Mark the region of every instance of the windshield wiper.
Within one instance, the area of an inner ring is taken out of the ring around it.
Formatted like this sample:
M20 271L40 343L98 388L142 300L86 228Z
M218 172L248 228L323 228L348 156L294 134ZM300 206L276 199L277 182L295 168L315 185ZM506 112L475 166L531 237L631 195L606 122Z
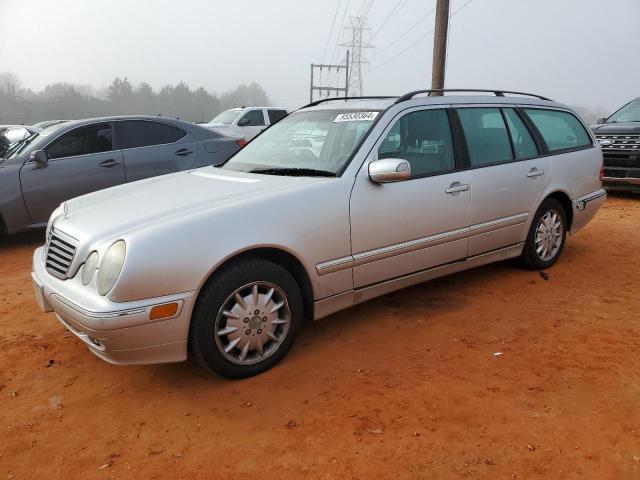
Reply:
M272 168L258 169L252 170L248 173L254 173L272 175L295 176L305 176L328 177L336 177L336 173L329 171L315 169L305 168L277 167Z

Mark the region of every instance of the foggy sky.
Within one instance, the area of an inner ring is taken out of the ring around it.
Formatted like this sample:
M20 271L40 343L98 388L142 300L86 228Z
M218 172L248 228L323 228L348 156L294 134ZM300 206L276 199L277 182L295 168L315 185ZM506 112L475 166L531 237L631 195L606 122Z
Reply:
M16 73L25 86L39 91L48 83L64 81L101 87L108 85L115 76L126 77L134 84L146 81L155 88L184 81L193 87L203 86L211 92L220 93L244 83L256 82L265 88L273 103L291 108L309 101L309 64L321 62L338 0L0 0L0 70ZM473 0L451 18L446 87L500 88L535 92L569 104L611 110L640 95L640 0ZM374 0L368 16L374 50L367 55L372 63L364 68L364 94L397 94L430 86L433 34L400 55L396 55L433 28L433 14L399 40L397 39L434 7L435 0L404 0L400 9L380 28L398 0ZM368 0L341 0L334 30L324 61L343 60L344 50L333 47L343 39L337 34L347 3L347 18L357 13ZM469 0L452 0L452 14Z

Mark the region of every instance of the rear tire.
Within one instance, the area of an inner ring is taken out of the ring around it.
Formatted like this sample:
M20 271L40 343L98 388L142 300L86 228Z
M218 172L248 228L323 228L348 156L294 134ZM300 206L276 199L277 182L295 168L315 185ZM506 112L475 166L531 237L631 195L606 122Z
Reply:
M566 213L561 203L553 198L547 198L542 203L533 218L523 251L520 258L520 263L525 267L532 270L542 270L551 267L558 259L564 247L567 231Z
M292 346L303 319L303 304L300 289L295 280L287 270L272 262L257 258L249 258L232 264L215 273L213 279L201 291L192 316L189 337L190 351L204 368L229 378L243 378L255 375L270 369L284 357Z

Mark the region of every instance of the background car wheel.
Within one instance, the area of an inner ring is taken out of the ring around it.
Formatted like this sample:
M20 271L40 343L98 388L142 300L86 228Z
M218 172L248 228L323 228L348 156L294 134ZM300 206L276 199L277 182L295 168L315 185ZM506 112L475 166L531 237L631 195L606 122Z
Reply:
M541 205L535 215L528 234L524 249L520 258L522 264L527 268L535 270L539 270L551 267L558 259L562 251L566 239L567 227L566 214L562 205L556 200L552 198L548 198Z
M225 377L242 378L254 375L269 369L284 357L292 345L303 319L303 304L299 286L289 272L275 263L260 259L246 259L230 265L214 275L213 279L204 287L196 304L192 318L189 336L189 348L202 366Z

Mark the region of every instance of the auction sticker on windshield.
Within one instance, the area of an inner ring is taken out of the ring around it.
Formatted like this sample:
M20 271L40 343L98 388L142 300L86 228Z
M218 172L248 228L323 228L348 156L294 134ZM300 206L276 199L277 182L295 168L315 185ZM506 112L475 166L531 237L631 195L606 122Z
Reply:
M379 112L349 112L347 113L341 113L335 118L333 122L338 122L361 121L372 121L378 116Z

